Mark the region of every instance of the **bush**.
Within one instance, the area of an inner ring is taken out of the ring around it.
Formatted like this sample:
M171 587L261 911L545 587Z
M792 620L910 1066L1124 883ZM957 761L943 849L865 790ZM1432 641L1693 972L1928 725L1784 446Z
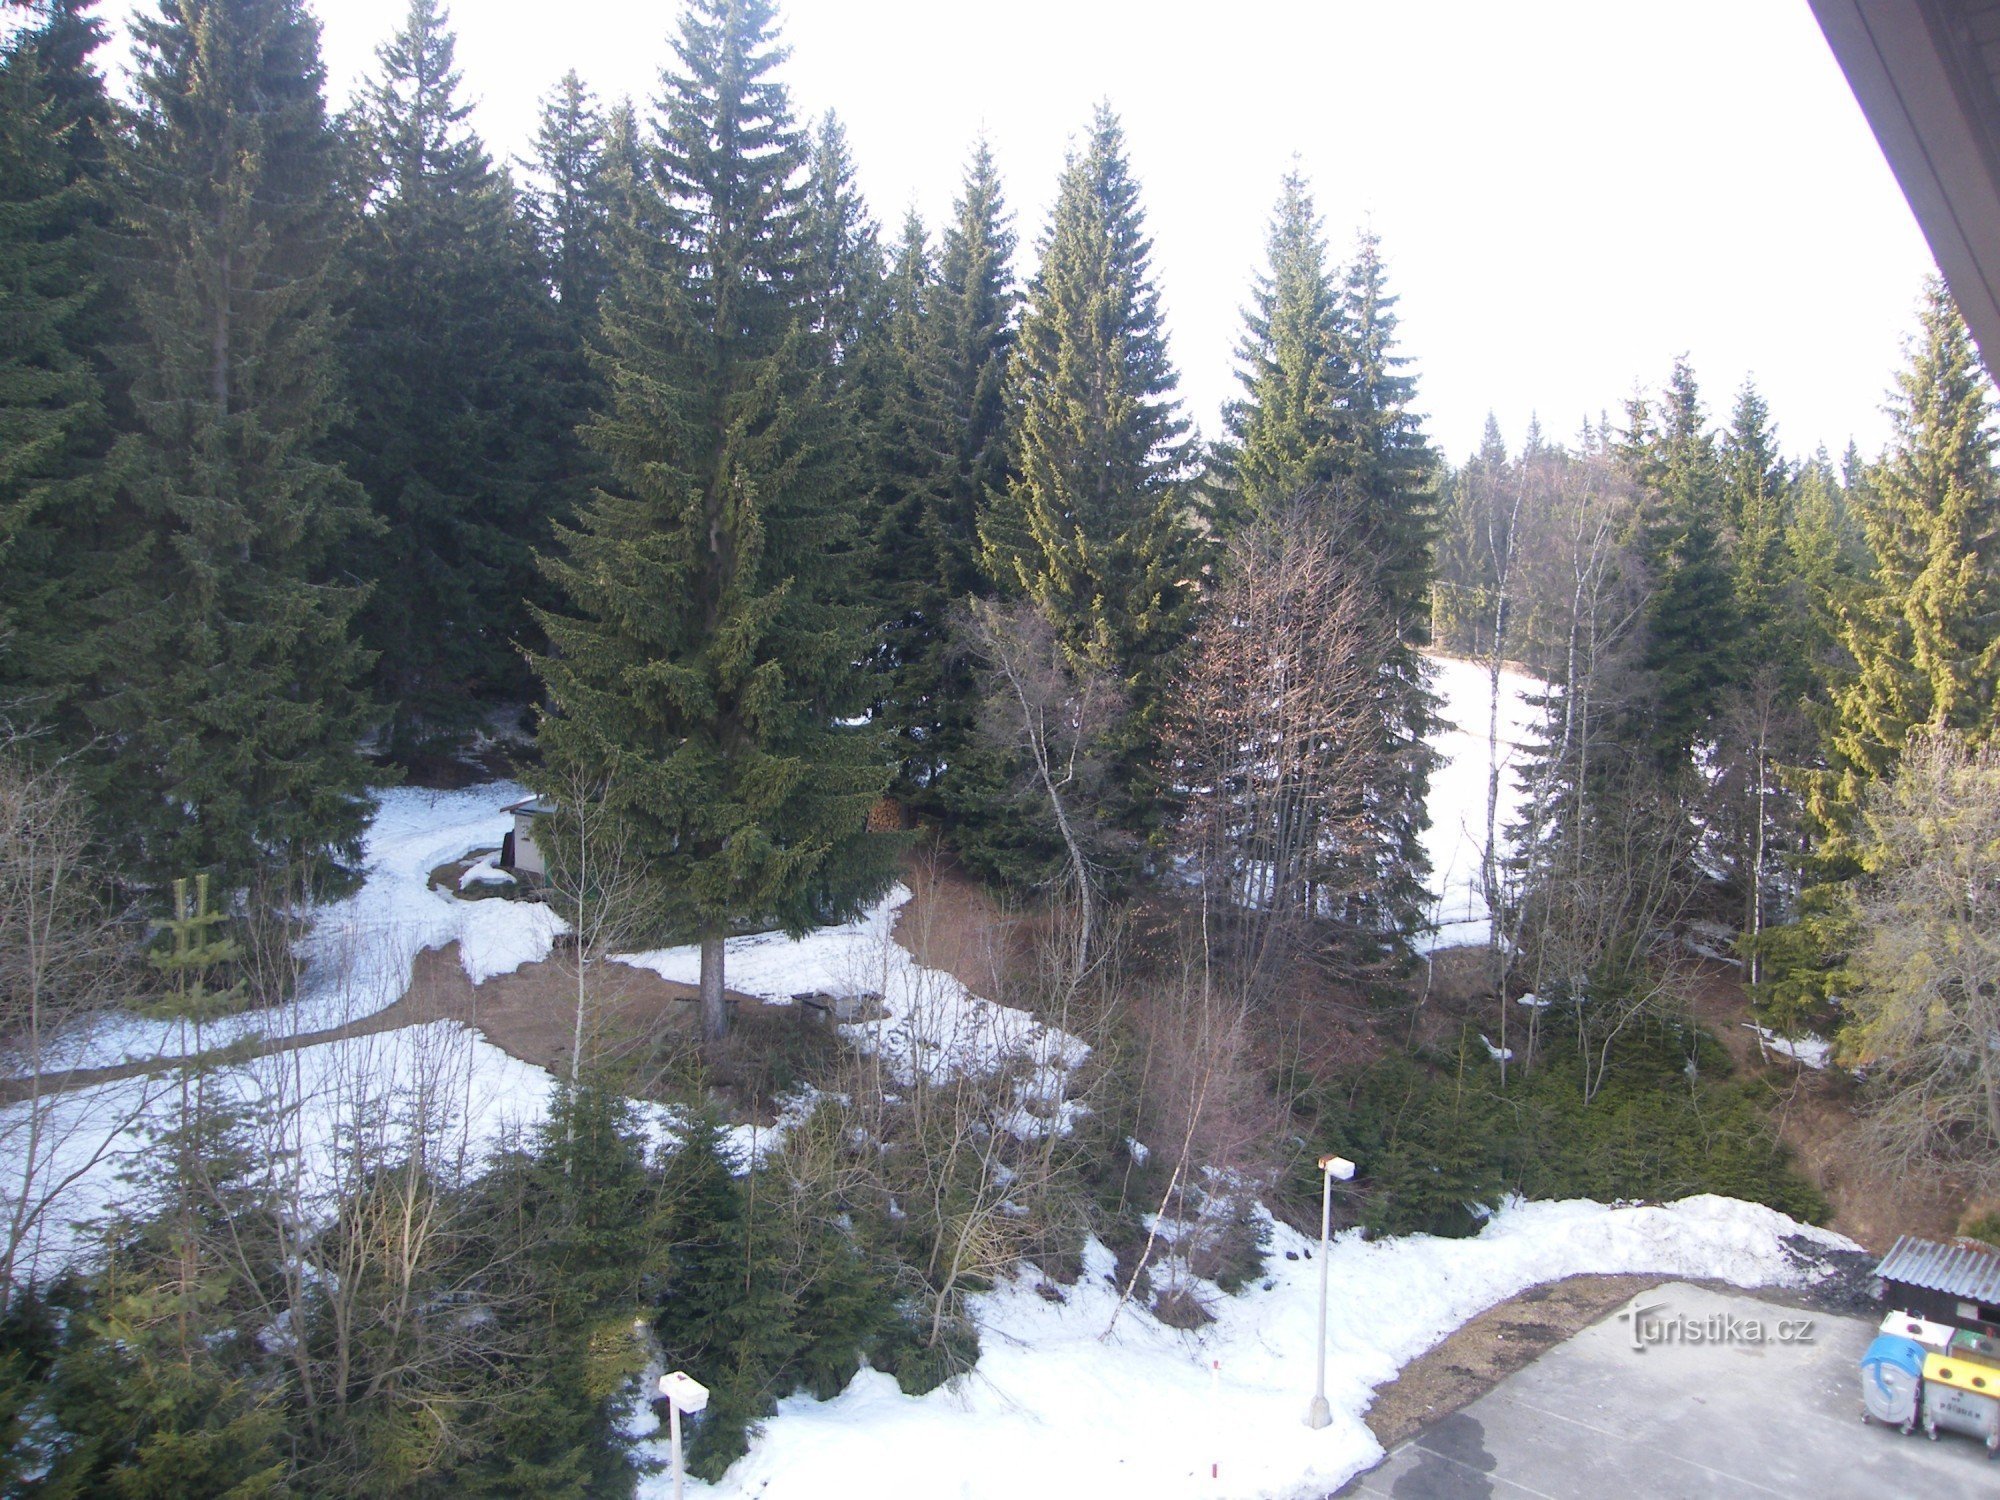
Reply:
M1362 1224L1375 1234L1476 1234L1487 1210L1514 1193L1527 1198L1672 1199L1710 1192L1762 1203L1811 1222L1825 1219L1828 1204L1793 1168L1768 1119L1768 1086L1721 1077L1727 1060L1706 1033L1657 1020L1618 1042L1603 1088L1585 1104L1578 1056L1563 1036L1562 1016L1551 1014L1546 1043L1531 1069L1515 1068L1505 1091L1478 1035L1468 1029L1450 1054L1392 1056L1334 1079L1309 1101L1320 1122L1317 1145L1354 1159L1363 1188ZM1319 1185L1309 1159L1296 1170L1300 1194L1316 1199Z

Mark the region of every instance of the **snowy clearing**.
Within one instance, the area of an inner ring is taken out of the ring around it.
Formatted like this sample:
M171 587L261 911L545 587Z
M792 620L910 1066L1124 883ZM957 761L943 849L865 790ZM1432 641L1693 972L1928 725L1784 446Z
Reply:
M501 809L524 793L510 782L445 793L389 790L368 836L366 882L353 896L322 909L305 946L306 981L292 1005L194 1025L119 1015L76 1040L63 1060L82 1067L183 1057L251 1038L283 1042L374 1015L404 994L417 952L458 940L464 969L474 983L547 957L562 923L541 903L464 899L429 886L431 871L495 842L508 823ZM212 1085L241 1105L288 1105L283 1146L298 1153L301 1197L311 1204L337 1179L330 1154L374 1104L393 1121L423 1099L467 1171L545 1117L556 1080L542 1068L516 1060L456 1022L436 1022L348 1039L307 1044L211 1070ZM731 988L780 1000L805 991L880 994L885 1015L843 1029L858 1046L879 1052L899 1078L922 1066L934 1076L1026 1057L1014 1131L1067 1130L1076 1106L1065 1098L1061 1077L1088 1054L1083 1042L1020 1011L986 1001L948 974L923 968L892 937L895 915L911 894L900 884L858 920L792 941L771 933L729 943ZM170 1124L179 1102L180 1076L173 1073L90 1085L42 1101L0 1108L0 1154L16 1158L0 1186L0 1205L51 1199L23 1254L33 1276L88 1258L90 1236L79 1228L131 1198L127 1178L152 1133ZM764 1159L816 1102L809 1092L783 1102L774 1127L735 1126L728 1134L740 1166ZM690 946L627 958L672 979L698 977L698 951ZM655 1147L674 1143L682 1122L673 1111L641 1103L640 1124Z
M296 1152L298 1200L308 1211L321 1200L342 1169L334 1154L351 1147L359 1120L399 1133L414 1111L423 1110L445 1159L474 1172L500 1147L544 1117L555 1082L550 1073L512 1058L458 1022L442 1021L279 1052L210 1071L205 1085L224 1103L276 1110L277 1120L256 1130L272 1164ZM176 1074L125 1079L64 1093L43 1104L41 1160L32 1183L23 1184L18 1163L9 1168L0 1199L52 1197L36 1230L26 1241L23 1262L31 1279L92 1259L94 1241L85 1226L133 1204L132 1177L154 1133L172 1126L180 1107L183 1075ZM30 1105L19 1104L0 1111L0 1142L16 1144L25 1137Z
M813 931L797 941L775 932L733 939L726 944L725 974L729 989L788 1004L799 993L879 996L884 1016L841 1028L852 1042L881 1056L895 1076L906 1082L920 1070L930 1077L945 1077L959 1069L983 1070L1024 1055L1038 1069L1072 1069L1089 1054L1083 1041L1022 1011L979 997L951 974L921 966L892 936L897 913L911 898L910 889L898 883L878 904L850 923ZM620 956L619 961L653 971L668 980L694 985L699 979L699 948L686 946Z
M1510 1204L1470 1241L1417 1237L1368 1243L1351 1231L1336 1240L1330 1260L1328 1392L1335 1424L1315 1433L1302 1420L1312 1390L1318 1277L1316 1242L1273 1224L1267 1282L1233 1299L1208 1289L1217 1322L1195 1334L1177 1333L1144 1316L1126 1316L1105 1340L1117 1292L1104 1281L1113 1257L1093 1242L1084 1277L1060 1306L1042 1300L1032 1271L973 1301L984 1349L977 1368L957 1384L916 1399L902 1395L890 1375L864 1371L832 1403L792 1396L718 1486L689 1484L691 1494L799 1500L1015 1500L1022 1495L1321 1497L1382 1455L1363 1419L1376 1386L1479 1312L1535 1284L1583 1273L1642 1273L1725 1280L1741 1286L1798 1285L1805 1275L1782 1242L1790 1236L1845 1249L1849 1242L1762 1207L1711 1196L1665 1206L1615 1208L1587 1202ZM642 1497L665 1500L672 1483L663 1473L642 1482ZM642 1441L645 1457L665 1458L664 1441Z
M400 999L410 982L412 960L420 950L459 941L464 969L474 983L547 957L563 924L544 904L501 900L466 901L429 886L430 872L475 850L497 845L512 821L502 808L528 794L513 782L495 782L444 793L397 787L376 793L380 806L364 840L364 883L351 896L318 909L301 951L306 969L294 1003L212 1021L203 1029L202 1045L214 1048L247 1039L294 1037L332 1029L377 1013ZM103 1019L47 1051L42 1071L100 1067L188 1055L188 1041L179 1022L120 1016Z
M1444 760L1431 774L1428 802L1429 824L1421 840L1432 867L1427 886L1436 901L1430 916L1436 931L1419 935L1415 943L1421 952L1486 943L1490 935L1490 913L1481 884L1482 855L1486 843L1491 741L1491 677L1486 664L1436 655L1429 657L1431 687L1440 700L1441 726L1429 742ZM1538 717L1526 700L1544 686L1528 674L1505 668L1500 673L1499 784L1498 826L1504 841L1506 828L1520 817L1521 795L1516 776L1524 747Z

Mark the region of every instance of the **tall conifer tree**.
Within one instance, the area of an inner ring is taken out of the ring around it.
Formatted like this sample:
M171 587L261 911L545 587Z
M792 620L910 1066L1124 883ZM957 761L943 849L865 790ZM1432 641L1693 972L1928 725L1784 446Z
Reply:
M325 118L318 26L300 0L168 0L157 17L136 22L138 110L127 166L132 296L141 338L128 355L139 427L126 441L133 565L114 670L91 710L116 755L97 792L141 869L159 876L214 871L227 891L276 864L294 873L323 871L355 854L366 813L366 768L355 750L367 709L357 683L368 662L349 630L362 591L350 586L349 548L366 521L360 489L318 451L338 407L329 270L337 229L335 142Z
M1267 239L1267 268L1258 275L1236 353L1244 396L1224 410L1225 442L1218 448L1216 467L1225 487L1224 511L1246 517L1276 515L1298 503L1324 514L1334 506L1333 482L1346 462L1354 434L1350 404L1356 391L1343 298L1328 260L1320 222L1306 181L1296 170L1286 175Z
M361 569L377 583L362 617L364 640L377 651L376 688L391 712L391 753L409 756L462 727L481 699L522 694L527 686L518 647L530 624L524 599L537 585L531 550L544 542L567 434L555 387L539 379L551 312L511 185L467 126L448 15L440 0L411 0L404 26L378 53L378 74L366 87L355 123L366 160L368 208L350 253L352 285L345 347L353 399L340 450L386 524Z
M1729 555L1745 673L1771 668L1781 671L1799 694L1806 689L1809 663L1801 648L1794 567L1785 541L1793 479L1779 452L1767 405L1751 380L1746 380L1736 399L1729 428L1722 436L1719 455L1723 473L1724 511L1731 531Z
M1433 724L1434 702L1426 683L1421 652L1428 645L1436 520L1436 460L1415 408L1416 382L1397 343L1398 315L1378 237L1371 231L1361 234L1344 276L1342 318L1347 342L1347 428L1335 468L1339 518L1354 529L1356 541L1368 557L1386 615L1394 624L1395 645L1386 664L1382 725L1384 764L1390 768L1381 786L1365 790L1367 815L1392 872L1381 882L1380 909L1361 915L1374 928L1405 932L1421 919L1428 862L1420 838L1427 819L1428 777L1437 760L1425 742Z
M893 869L893 845L864 831L868 812L889 774L879 731L843 724L864 701L863 640L842 536L857 508L850 477L838 460L824 314L812 301L800 183L806 153L776 68L782 57L771 0L697 0L683 16L651 161L654 202L635 201L633 221L663 225L663 241L629 232L603 323L611 404L590 433L612 474L548 567L568 606L542 615L552 647L536 661L552 701L541 732L551 792L576 773L600 781L647 863L656 932L700 944L704 1034L724 1033L723 939L753 923L799 929L852 914L884 887Z
M885 269L880 231L860 193L845 129L834 113L823 115L809 140L802 226L806 253L805 272L810 281L821 330L836 366L843 367L843 385L851 383L860 348L874 317Z
M1629 739L1649 750L1661 772L1675 776L1689 765L1692 749L1708 734L1722 692L1737 678L1741 667L1738 619L1725 538L1726 518L1722 474L1692 369L1684 358L1676 360L1656 418L1645 404L1635 402L1619 454L1640 495L1635 542L1650 575L1645 611L1646 633L1642 660L1652 682L1648 700L1627 705Z
M1846 857L1854 812L1867 785L1891 776L1911 728L1939 724L1979 740L1993 736L2000 707L2000 474L1996 474L1993 389L1946 287L1935 277L1927 283L1909 366L1895 378L1892 446L1859 492L1861 513L1876 566L1869 587L1840 610L1842 640L1855 666L1836 692L1827 746L1829 770L1815 779L1810 805L1835 861Z
M607 141L607 124L590 90L572 68L542 102L533 161L537 182L527 196L527 209L540 241L542 260L563 321L572 329L569 340L581 347L583 331L593 323L609 271L605 239L608 207L603 178Z
M1182 639L1190 605L1192 537L1184 510L1189 426L1179 413L1148 235L1119 120L1101 104L1082 147L1067 163L1028 297L1013 363L1015 474L981 520L984 564L1003 589L1028 595L1047 612L1068 651L1125 682L1136 713L1120 756L1125 822L1144 821L1150 796L1151 730L1157 719L1166 658Z
M1422 831L1431 755L1423 743L1432 712L1420 653L1428 638L1434 504L1431 453L1411 404L1416 386L1395 346L1395 303L1376 239L1365 234L1344 277L1329 264L1317 213L1306 181L1294 171L1284 181L1268 239L1268 263L1255 284L1236 358L1244 396L1224 413L1227 438L1217 453L1223 521L1275 521L1300 510L1370 578L1384 615L1396 622L1394 642L1382 667L1380 784L1352 791L1370 838L1349 856L1366 870L1345 884L1371 893L1372 909L1347 914L1374 933L1407 930L1424 905Z
M901 766L895 789L902 798L921 797L948 762L942 727L953 706L943 701L951 668L947 621L953 600L950 546L940 515L955 456L951 418L945 400L935 304L936 276L923 224L913 212L907 217L880 295L864 356L869 410L866 468L872 487L867 555L881 637L875 659L883 675L882 718L896 732Z
M1436 461L1413 405L1417 386L1397 345L1397 297L1388 290L1388 272L1377 235L1364 231L1346 270L1342 287L1349 376L1346 402L1349 420L1337 481L1348 493L1347 514L1359 527L1361 541L1373 557L1379 589L1412 653L1425 642L1435 518L1434 473Z
M940 521L950 552L948 565L955 595L962 596L979 588L977 518L986 498L1003 492L1009 476L1007 378L1017 339L1016 314L1019 300L1013 266L1016 238L991 149L983 138L975 144L951 221L944 230L933 303L946 401L956 439L955 463Z
M991 581L980 566L979 520L990 498L1004 494L1009 478L1009 371L1015 347L1019 298L1012 264L1017 242L992 151L983 137L972 148L951 217L944 229L927 317L945 450L927 527L942 600L957 604L991 590ZM937 668L921 764L924 786L912 790L920 805L952 825L956 844L977 866L999 873L1012 868L997 850L1018 840L1024 830L1007 805L1007 766L975 732L977 690L970 655L948 643L931 657Z
M0 716L56 729L60 747L74 750L89 734L74 716L75 691L92 673L103 631L92 604L107 586L105 550L96 533L104 515L102 462L109 432L96 346L108 326L101 235L107 202L104 140L110 106L90 58L103 35L81 0L59 0L10 40L0 58Z

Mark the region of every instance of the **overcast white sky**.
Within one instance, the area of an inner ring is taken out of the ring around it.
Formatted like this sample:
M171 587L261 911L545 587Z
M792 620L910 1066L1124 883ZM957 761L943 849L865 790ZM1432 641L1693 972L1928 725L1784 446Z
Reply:
M1532 411L1558 437L1641 386L1657 389L1677 352L1691 356L1715 421L1753 371L1791 453L1885 440L1884 398L1931 257L1804 0L1508 0L1002 0L789 0L790 82L802 115L834 107L846 121L874 214L889 226L913 203L934 227L948 209L971 138L989 132L1022 233L1027 271L1067 144L1102 97L1122 113L1150 221L1185 403L1207 434L1233 385L1229 355L1280 177L1296 152L1313 183L1337 253L1365 221L1382 237L1431 435L1456 459L1474 447L1489 408L1515 445ZM603 96L653 97L678 7L658 0L455 0L460 62L487 143L504 156L526 150L539 96L571 65ZM406 0L317 0L337 106L406 10ZM102 14L121 22L142 0L106 0Z

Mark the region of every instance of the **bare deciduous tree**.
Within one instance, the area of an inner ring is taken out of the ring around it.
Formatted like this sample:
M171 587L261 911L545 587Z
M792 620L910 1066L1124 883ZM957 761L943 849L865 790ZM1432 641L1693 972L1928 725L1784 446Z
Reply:
M1384 661L1394 642L1365 577L1345 560L1335 538L1302 518L1255 526L1231 544L1221 585L1206 607L1166 739L1185 801L1179 846L1219 918L1235 930L1245 975L1266 974L1298 952L1301 933L1367 894L1375 879L1368 848L1366 792L1388 768L1381 734Z
M1065 853L1068 888L1076 909L1072 966L1079 979L1087 969L1099 924L1097 890L1101 854L1111 834L1098 815L1105 770L1100 758L1107 736L1125 712L1124 695L1111 675L1070 657L1046 615L1029 600L1007 604L975 599L965 615L964 636L982 669L980 727L989 741L1020 754L1028 767L1021 798L1040 807L1054 827Z
M616 950L628 946L644 929L645 867L632 842L629 822L616 813L608 782L574 771L564 778L556 798L557 811L538 838L547 858L546 889L551 907L571 926L571 941L558 945L558 953L573 971L572 1044L568 1070L571 1086L577 1083L593 1038L590 1023L593 997L603 978L602 966Z
M89 1057L91 1037L138 981L119 933L97 898L97 878L87 859L88 831L82 803L59 772L37 769L7 750L0 752L0 1064L8 1078L0 1098L0 1311L35 1277L36 1250L70 1190L128 1144L126 1133L165 1085L147 1077L80 1096L70 1092L80 1060Z

